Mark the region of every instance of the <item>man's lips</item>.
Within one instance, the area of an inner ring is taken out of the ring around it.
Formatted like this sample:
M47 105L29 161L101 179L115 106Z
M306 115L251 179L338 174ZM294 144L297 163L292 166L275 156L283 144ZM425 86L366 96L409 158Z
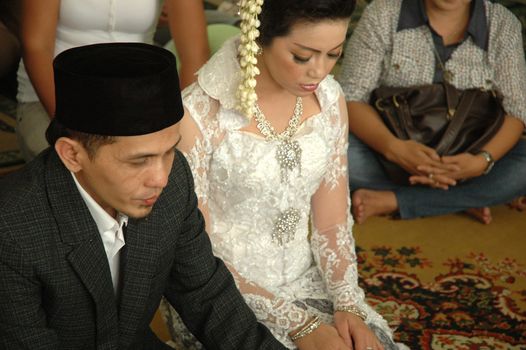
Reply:
M159 197L159 195L154 195L154 196L140 200L145 204L150 206L152 205L156 202Z

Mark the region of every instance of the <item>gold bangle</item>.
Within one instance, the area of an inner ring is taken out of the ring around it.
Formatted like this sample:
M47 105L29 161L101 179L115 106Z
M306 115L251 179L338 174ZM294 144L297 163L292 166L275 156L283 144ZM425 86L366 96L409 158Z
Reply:
M365 321L367 317L367 313L360 308L355 305L349 305L347 306L342 306L338 307L335 311L345 312L350 313L360 318L364 321Z
M318 316L315 316L306 324L295 334L291 336L290 337L292 341L295 341L311 333L317 329L321 324L321 322Z

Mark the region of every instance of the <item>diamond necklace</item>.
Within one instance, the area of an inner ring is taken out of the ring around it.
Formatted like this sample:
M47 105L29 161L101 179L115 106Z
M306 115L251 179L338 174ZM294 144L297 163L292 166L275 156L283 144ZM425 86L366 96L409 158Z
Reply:
M297 141L292 139L298 128L301 117L303 113L303 105L301 97L297 96L293 114L289 121L287 128L282 133L278 134L266 118L257 103L255 103L254 114L256 125L258 129L267 141L279 141L276 153L276 158L280 167L282 182L288 182L288 172L298 167L300 174L301 172L301 155L302 151Z

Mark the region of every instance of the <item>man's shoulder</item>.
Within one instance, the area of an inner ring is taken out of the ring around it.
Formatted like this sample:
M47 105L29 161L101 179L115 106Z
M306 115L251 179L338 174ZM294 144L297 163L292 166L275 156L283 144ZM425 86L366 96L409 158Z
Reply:
M19 170L4 177L0 178L0 208L3 208L0 212L0 223L27 220L25 213L35 212L35 208L42 206L47 202L46 197L45 179L46 157L38 157Z
M5 203L9 202L14 203L30 200L31 194L43 183L44 171L44 163L39 159L27 164L20 169L1 178L0 179L0 203ZM5 208L2 204L2 208Z
M174 163L173 161L172 170L170 176L174 175L177 176L183 176L185 177L191 174L189 166L187 160L182 152L177 149L175 151Z
M193 179L189 165L184 155L177 149L176 152L169 177L167 186L163 189L162 198L169 201L162 206L163 207L167 206L172 207L175 205L179 205L182 201L187 200L189 196L194 191L193 183Z

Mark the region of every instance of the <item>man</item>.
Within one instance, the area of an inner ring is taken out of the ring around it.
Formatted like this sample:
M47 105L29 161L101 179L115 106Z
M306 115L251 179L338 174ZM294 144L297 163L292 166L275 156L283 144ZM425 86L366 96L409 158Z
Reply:
M0 349L161 349L168 348L150 330L149 325L163 295L179 312L190 330L210 349L283 349L264 326L259 324L237 290L233 280L222 262L213 256L202 216L198 210L190 171L184 157L174 148L180 138L178 122L184 115L174 57L166 50L144 44L119 43L91 45L64 51L54 62L57 106L56 116L45 134L51 146L21 171L0 181Z

